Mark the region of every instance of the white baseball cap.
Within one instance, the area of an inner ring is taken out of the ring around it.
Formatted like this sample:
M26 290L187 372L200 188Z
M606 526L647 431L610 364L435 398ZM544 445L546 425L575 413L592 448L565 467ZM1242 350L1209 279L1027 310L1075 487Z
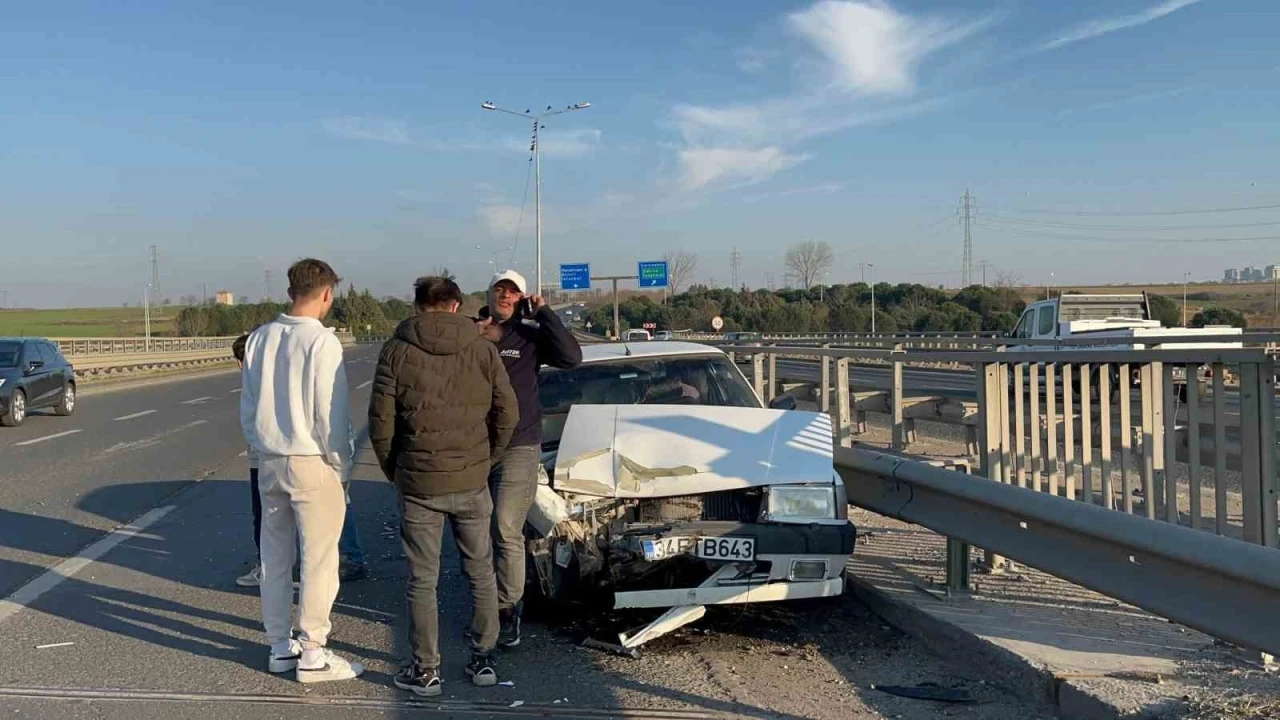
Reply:
M526 293L527 284L525 278L519 273L514 270L509 269L494 275L489 285L490 289L495 286L500 282L507 281L515 285L521 295Z

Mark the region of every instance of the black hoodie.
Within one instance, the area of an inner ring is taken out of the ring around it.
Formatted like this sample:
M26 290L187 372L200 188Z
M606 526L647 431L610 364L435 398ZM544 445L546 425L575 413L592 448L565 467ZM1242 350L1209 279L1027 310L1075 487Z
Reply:
M582 353L580 345L555 312L545 305L529 320L514 316L501 324L503 336L496 344L518 400L520 415L519 423L509 447L541 445L541 408L538 396L538 371L544 365L562 369L573 369L582 363ZM479 318L488 318L488 307L481 309Z
M516 398L494 344L482 340L472 319L451 313L429 312L404 320L383 347L378 361L369 408L369 438L384 474L406 494L418 496L438 495L486 487L492 455L506 448L518 421Z

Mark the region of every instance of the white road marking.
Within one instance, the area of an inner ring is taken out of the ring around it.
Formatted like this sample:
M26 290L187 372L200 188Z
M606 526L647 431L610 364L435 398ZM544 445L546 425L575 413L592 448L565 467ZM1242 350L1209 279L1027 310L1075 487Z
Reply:
M14 443L14 447L21 446L26 446L35 444L58 438L67 436L82 432L82 429L74 429L37 438L21 442Z
M213 400L213 398L208 396L202 397L180 402L180 404L185 404L190 405L201 404L210 400Z
M207 420L202 419L190 422L180 426L174 427L152 436L134 441L118 443L106 449L102 454L109 454L126 450L132 450L150 447L158 444L168 436L207 423Z
M236 394L241 393L242 389L243 388L235 388L237 389L230 390L231 394Z
M172 505L153 509L127 525L117 529L86 548L77 555L58 564L0 601L0 622L28 606L44 594L83 569L123 542L134 537L177 507Z
M362 389L371 385L373 381L369 380L359 384L356 388L357 390Z
M153 409L114 418L115 421L122 421L134 419L152 414L158 411Z

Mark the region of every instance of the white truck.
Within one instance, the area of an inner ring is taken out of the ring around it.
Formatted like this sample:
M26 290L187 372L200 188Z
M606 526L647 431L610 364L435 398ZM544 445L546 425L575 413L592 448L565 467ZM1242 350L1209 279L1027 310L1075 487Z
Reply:
M1242 332L1239 328L1216 326L1200 328L1167 328L1151 316L1149 300L1146 293L1100 295L1068 294L1030 304L1024 311L1010 338L1040 341L1079 338L1113 341L1085 344L1065 344L1054 348L1063 351L1094 350L1199 349L1242 348ZM1185 397L1185 374L1181 367L1176 367L1175 376L1179 397ZM1038 342L1025 345L1010 344L1008 350L1045 350L1044 345ZM1179 337L1215 337L1211 340L1179 341ZM1112 367L1113 381L1119 368ZM1139 382L1135 372L1134 383Z

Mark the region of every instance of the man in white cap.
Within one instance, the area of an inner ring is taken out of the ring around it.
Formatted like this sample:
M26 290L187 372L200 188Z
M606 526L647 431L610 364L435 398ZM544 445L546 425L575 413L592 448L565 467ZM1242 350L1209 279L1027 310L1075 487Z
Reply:
M582 360L582 351L577 341L540 295L528 296L525 278L513 269L495 274L490 284L487 307L481 311L479 322L482 333L497 345L519 405L519 422L507 449L496 457L489 476L494 508L492 526L501 626L499 646L514 647L520 643L520 621L526 569L524 525L536 491L538 464L541 458L541 411L538 395L538 370L544 365L565 369L576 367Z

